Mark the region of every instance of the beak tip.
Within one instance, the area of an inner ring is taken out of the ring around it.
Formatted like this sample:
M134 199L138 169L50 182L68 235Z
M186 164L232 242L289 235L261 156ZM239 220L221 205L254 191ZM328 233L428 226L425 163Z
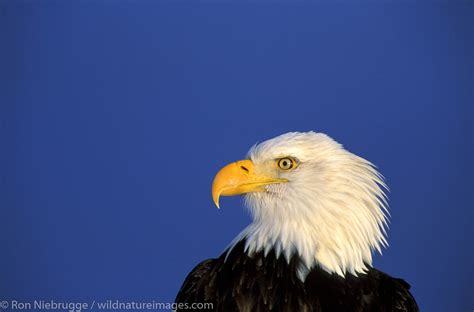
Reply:
M220 196L215 196L217 197L212 196L214 197L213 200L214 203L218 210L219 208L220 210L220 206L219 201Z
M212 191L211 193L213 202L218 209L220 208L219 204L219 200L221 192L215 178L212 185Z

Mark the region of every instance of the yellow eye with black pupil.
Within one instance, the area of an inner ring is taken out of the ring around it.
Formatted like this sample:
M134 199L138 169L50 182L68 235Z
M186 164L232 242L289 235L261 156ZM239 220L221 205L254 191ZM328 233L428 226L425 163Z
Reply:
M292 169L295 165L295 161L293 159L289 158L280 158L277 163L279 168L283 170L288 170Z

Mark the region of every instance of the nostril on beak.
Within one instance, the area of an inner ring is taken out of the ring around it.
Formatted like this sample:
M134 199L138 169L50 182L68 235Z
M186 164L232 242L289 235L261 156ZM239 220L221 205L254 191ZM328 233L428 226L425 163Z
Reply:
M249 169L244 166L241 166L239 167L247 173L249 173Z

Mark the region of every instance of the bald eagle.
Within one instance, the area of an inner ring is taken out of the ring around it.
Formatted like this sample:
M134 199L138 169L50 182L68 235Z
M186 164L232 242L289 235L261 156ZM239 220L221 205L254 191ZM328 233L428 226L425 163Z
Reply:
M176 302L188 305L195 303L210 303L215 311L418 311L418 306L409 291L410 285L402 279L392 277L372 267L372 252L387 246L386 233L388 211L383 177L370 162L347 151L342 146L325 134L312 132L303 133L293 132L266 141L251 148L246 159L229 164L220 170L215 177L212 187L212 197L218 208L220 196L230 196L243 194L246 206L251 210L253 222L238 235L218 258L205 260L199 264L189 273L177 295Z

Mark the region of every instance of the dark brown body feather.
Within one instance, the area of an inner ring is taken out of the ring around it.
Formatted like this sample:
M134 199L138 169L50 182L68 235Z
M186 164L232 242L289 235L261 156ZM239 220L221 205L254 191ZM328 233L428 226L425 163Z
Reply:
M300 261L295 255L288 265L284 257L276 258L274 251L270 251L266 257L263 253L258 253L250 257L244 252L244 242L239 242L225 261L226 252L217 259L210 259L202 262L188 275L179 292L176 299L176 303L213 303L213 311L223 311L227 312L238 311L311 311L315 312L354 311L375 311L379 312L392 311L419 311L416 303L409 291L409 285L402 279L393 278L386 274L372 268L365 274L359 274L357 277L349 274L344 278L335 274L331 274L319 268L314 268L308 275L304 283L297 278L296 271Z

